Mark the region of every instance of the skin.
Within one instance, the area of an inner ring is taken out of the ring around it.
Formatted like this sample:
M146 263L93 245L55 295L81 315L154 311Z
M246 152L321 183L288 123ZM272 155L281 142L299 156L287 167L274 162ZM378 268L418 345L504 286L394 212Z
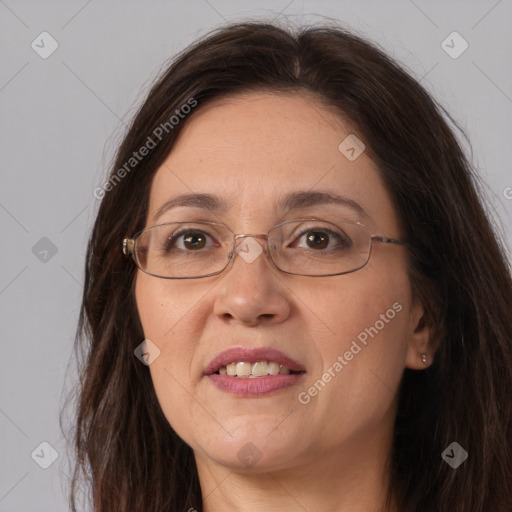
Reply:
M421 370L430 364L434 350L430 328L422 322L423 306L413 298L406 268L406 248L394 245L374 243L369 263L359 271L339 276L311 277L282 274L267 257L265 241L260 239L264 252L250 264L239 256L221 275L200 279L166 281L138 271L136 282L136 301L145 336L154 342L162 353L149 367L160 406L170 424L195 452L205 511L377 511L382 507L387 487L393 426L397 408L397 389L405 367ZM366 153L350 162L337 147L353 129L310 94L253 92L218 100L197 110L186 123L174 148L156 174L151 189L147 226L186 219L220 221L237 233L265 233L277 223L299 217L328 216L334 207L318 206L275 215L271 209L280 195L297 190L330 190L358 202L368 214L369 220L348 208L336 206L347 218L365 223L374 234L400 238L402 234L396 213L377 169ZM257 398L241 398L219 390L203 374L204 368L220 351L233 346L278 348L307 368L300 385ZM373 325L397 301L403 307L308 404L299 403L298 394L309 389L365 329ZM157 208L176 195L193 192L211 193L232 202L229 211L218 215L195 207L178 207L155 219ZM250 441L262 457L250 468L242 463L236 453ZM420 353L429 353L429 364L422 363Z

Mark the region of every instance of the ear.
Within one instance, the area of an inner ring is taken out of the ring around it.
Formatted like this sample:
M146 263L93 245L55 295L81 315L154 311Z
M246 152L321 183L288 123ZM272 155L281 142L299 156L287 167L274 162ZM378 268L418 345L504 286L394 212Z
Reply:
M438 332L420 300L415 299L411 308L409 323L408 344L405 366L410 369L421 370L428 368L433 362L435 352L439 346L440 337Z

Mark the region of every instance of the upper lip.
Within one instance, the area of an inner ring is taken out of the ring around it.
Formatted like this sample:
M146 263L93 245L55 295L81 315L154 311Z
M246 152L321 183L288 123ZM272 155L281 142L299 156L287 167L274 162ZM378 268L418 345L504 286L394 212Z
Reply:
M279 364L284 365L290 370L300 372L305 370L304 366L294 360L282 352L277 349L269 347L252 348L238 347L233 347L220 352L207 366L203 374L210 375L216 372L221 368L229 364L242 361L252 363L263 361L273 361Z

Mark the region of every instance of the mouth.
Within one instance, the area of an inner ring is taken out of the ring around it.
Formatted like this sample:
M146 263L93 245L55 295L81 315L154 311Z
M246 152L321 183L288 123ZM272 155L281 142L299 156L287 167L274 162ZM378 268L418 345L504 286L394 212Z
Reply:
M205 369L204 373L218 389L238 396L251 397L262 396L295 385L306 372L305 367L277 349L267 348L248 349L243 347L234 347L221 353L211 361Z

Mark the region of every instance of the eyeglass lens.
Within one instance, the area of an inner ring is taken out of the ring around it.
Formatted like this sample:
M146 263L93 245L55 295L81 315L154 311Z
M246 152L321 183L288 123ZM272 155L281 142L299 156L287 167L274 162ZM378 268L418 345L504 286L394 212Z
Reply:
M268 245L271 257L278 268L286 272L302 275L332 275L349 272L358 269L368 261L371 243L371 234L365 226L350 221L333 223L319 220L301 220L285 222L273 228L268 234ZM148 228L140 233L136 240L135 249L137 262L142 269L150 274L162 277L199 277L217 273L223 270L228 264L235 248L233 233L225 226L213 223L189 222L163 224Z

